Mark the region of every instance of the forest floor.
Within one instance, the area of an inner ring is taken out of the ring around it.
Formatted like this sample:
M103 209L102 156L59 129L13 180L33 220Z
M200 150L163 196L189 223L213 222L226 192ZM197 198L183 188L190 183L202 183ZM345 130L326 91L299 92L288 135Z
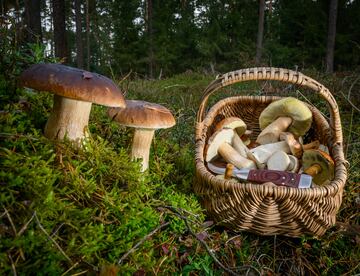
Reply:
M93 105L89 128L91 136L85 149L76 149L67 142L54 142L43 138L43 130L52 106L52 95L19 89L16 97L9 97L4 87L1 92L0 114L0 274L39 275L110 275L116 272L120 275L220 275L228 274L255 275L355 275L360 273L360 185L360 81L356 74L344 73L329 77L313 71L304 72L327 86L334 95L339 105L344 135L346 157L350 164L348 170L349 175L343 195L343 201L337 216L337 223L321 237L304 236L300 238L291 238L283 236L261 236L246 232L234 232L215 223L206 214L192 188L195 175L195 120L202 92L214 77L191 72L160 80L144 80L128 77L117 81L124 91L126 99L140 99L164 105L172 111L178 123L172 128L156 132L151 151L149 172L139 174L139 163L129 161L128 155L131 144L132 131L118 125L107 117L105 107ZM233 95L291 95L312 103L328 117L327 104L309 91L268 82L256 82L252 84L234 85L217 92L208 103L210 107L219 99Z

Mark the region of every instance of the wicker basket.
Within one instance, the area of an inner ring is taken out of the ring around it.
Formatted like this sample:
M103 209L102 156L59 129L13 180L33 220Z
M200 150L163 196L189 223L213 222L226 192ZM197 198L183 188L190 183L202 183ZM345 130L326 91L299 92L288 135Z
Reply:
M286 69L266 67L268 68L251 68L230 72L220 76L206 88L197 114L196 135L196 180L194 184L194 190L200 197L203 205L211 217L221 224L235 231L246 230L263 235L273 235L278 234L295 237L305 234L320 236L324 234L327 229L335 224L336 214L342 202L342 195L347 176L346 163L344 156L341 123L337 103L327 88L316 81L300 73ZM317 109L310 105L309 107L313 114L313 125L308 133L311 139L317 139L323 144L328 146L331 155L335 162L335 177L330 184L315 188L302 189L253 184L251 183L241 184L217 178L206 168L204 158L204 149L210 136L214 131L214 125L226 117L235 116L242 118L253 133L253 139L260 133L258 119L263 109L270 103L280 97L256 96L240 96L226 98L218 102L205 114L205 109L209 96L218 89L235 83L258 80L273 80L298 85L312 90L316 92L327 101L330 112L330 122L328 122Z

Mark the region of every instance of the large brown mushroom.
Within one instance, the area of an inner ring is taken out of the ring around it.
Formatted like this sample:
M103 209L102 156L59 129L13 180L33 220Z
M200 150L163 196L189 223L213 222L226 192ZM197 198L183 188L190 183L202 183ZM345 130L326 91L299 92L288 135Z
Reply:
M70 140L78 143L88 135L87 129L92 103L113 107L125 107L125 101L120 89L116 86L112 80L101 75L59 64L35 64L23 72L20 77L20 85L40 91L47 91L54 94L54 99L53 110L49 118L45 127L45 136L50 139L62 139L66 137Z
M134 134L131 155L131 159L142 159L142 171L148 170L150 149L155 130L158 129L169 128L175 125L175 119L168 109L158 104L135 100L126 100L126 108L108 108L108 116L121 125L131 127L135 129Z
M288 131L292 133L298 137L303 135L310 129L312 121L312 114L309 108L301 101L291 97L287 97L271 103L264 109L260 115L259 120L260 127L262 131L258 136L256 142L260 144L264 144L273 143L279 141L279 137L282 132Z

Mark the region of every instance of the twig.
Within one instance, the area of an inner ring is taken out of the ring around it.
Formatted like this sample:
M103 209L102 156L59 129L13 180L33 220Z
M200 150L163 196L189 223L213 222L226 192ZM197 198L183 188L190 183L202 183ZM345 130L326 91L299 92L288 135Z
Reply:
M174 87L186 87L186 85L176 84L168 86L167 86L163 88L164 90Z
M13 275L16 276L17 276L17 273L15 265L13 260L10 254L8 254L8 258L10 259L11 263L11 267L13 271Z
M61 223L51 234L51 237L55 236L56 234L64 224L65 223Z
M164 228L171 223L169 222L167 222L160 225L144 237L137 243L127 252L119 259L118 263L119 265L131 254L141 245L150 237L163 228Z
M5 210L0 216L1 219L3 217L8 214L7 213Z
M40 222L36 213L36 210L34 213L34 216L39 227L52 243L55 244L55 245L58 249L69 262L72 263L72 261L66 254L60 246L46 231Z
M27 135L20 134L10 133L0 133L0 137L3 138L14 138L16 139L22 137L22 138L26 138L30 140L39 140L39 138L37 138Z
M88 272L88 270L87 270L74 274L70 275L72 276L78 276L84 274Z
M14 224L8 211L5 207L3 207L6 213L6 215L8 219L15 234L15 236L17 235L17 231Z
M232 268L238 271L245 270L245 269L247 270L245 275L248 275L250 269L251 269L258 273L258 275L261 275L260 271L253 266L249 265L245 265L238 267L236 267Z
M344 98L356 111L360 113L360 109L357 107L355 105L351 100L347 97L346 96L341 90L340 92L341 94Z
M28 221L20 230L17 234L17 236L23 235L21 234L26 230L28 226L35 216L35 211L32 216Z
M120 84L124 81L132 74L132 70L131 70L126 74L128 75L125 75L119 82L118 80L118 84Z
M75 263L73 263L75 264L71 266L68 270L61 274L61 276L64 276L65 275L72 270L77 266L78 266L78 264L83 260L81 259Z
M173 212L172 213L184 221L186 227L190 234L202 244L210 256L212 257L216 264L224 270L231 275L240 275L236 273L235 272L224 265L219 261L213 252L213 249L209 248L209 247L206 242L201 239L197 237L197 235L193 232L188 223L188 218L179 213L174 207L170 206L165 206L163 207L169 210Z

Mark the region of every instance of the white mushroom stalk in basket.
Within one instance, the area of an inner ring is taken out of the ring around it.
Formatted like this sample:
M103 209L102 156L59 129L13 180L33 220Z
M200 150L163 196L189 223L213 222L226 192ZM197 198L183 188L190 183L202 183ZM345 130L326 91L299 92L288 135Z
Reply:
M288 97L271 103L264 109L260 115L259 120L260 127L262 130L257 139L256 142L260 144L266 144L273 143L279 141L279 137L282 132L288 131L298 137L303 135L310 129L312 122L312 114L309 108L302 102L296 98Z
M254 162L240 155L231 145L233 143L233 139L235 134L232 129L220 129L213 134L210 138L208 142L208 146L205 159L207 163L219 155L224 158L227 163L234 164L238 168L257 168Z

